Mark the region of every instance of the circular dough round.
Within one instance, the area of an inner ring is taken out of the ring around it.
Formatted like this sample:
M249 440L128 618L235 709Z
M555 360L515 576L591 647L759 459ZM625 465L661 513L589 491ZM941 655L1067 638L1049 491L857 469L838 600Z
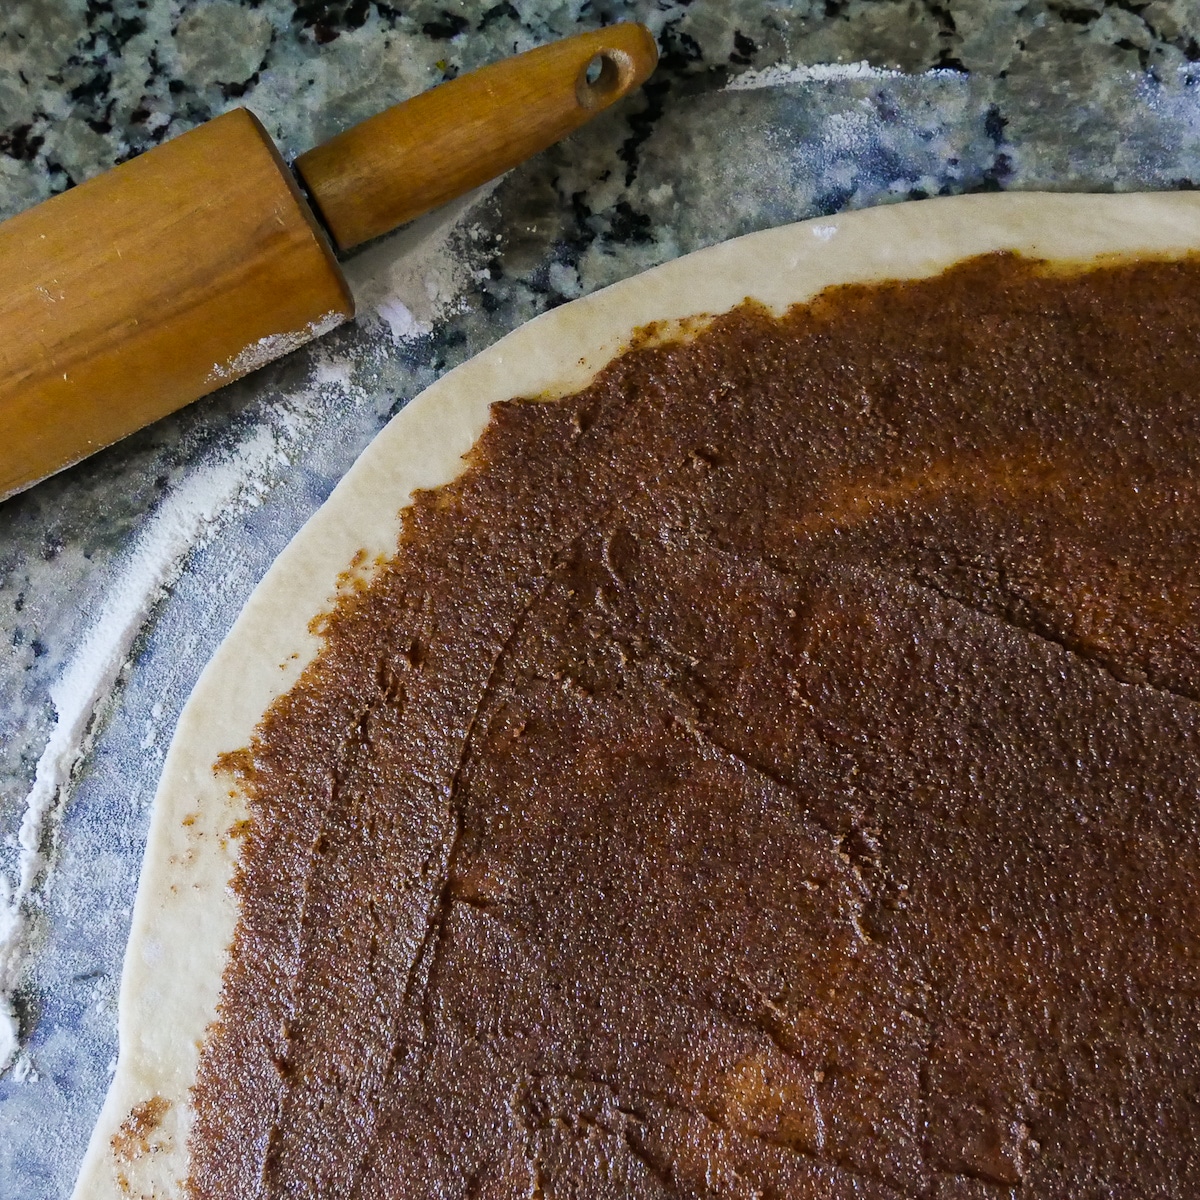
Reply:
M551 399L578 390L629 343L635 329L657 321L671 331L752 298L779 313L835 284L929 277L967 257L1003 250L1067 262L1142 255L1173 257L1200 250L1200 197L1193 193L1108 196L1033 194L983 195L913 202L815 220L750 235L685 257L554 310L512 333L417 397L387 426L271 567L199 680L181 716L156 795L121 986L118 1066L76 1185L75 1197L183 1196L190 1095L206 1027L214 1019L225 961L239 913L229 883L238 853L237 825L247 815L242 796L215 764L220 755L245 747L269 704L291 687L322 645L311 625L349 583L395 552L402 513L413 491L450 483L487 422L491 403L517 396Z

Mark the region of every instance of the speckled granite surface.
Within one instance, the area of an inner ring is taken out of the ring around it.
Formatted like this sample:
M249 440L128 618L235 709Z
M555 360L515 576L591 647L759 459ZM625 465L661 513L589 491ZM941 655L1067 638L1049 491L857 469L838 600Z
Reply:
M364 313L356 324L0 507L0 871L16 869L15 835L48 740L75 703L84 747L46 846L53 863L27 904L31 932L16 1003L24 1048L0 1084L0 1196L35 1200L67 1194L112 1066L120 959L153 787L174 720L199 671L263 570L387 418L437 375L544 308L685 252L755 229L839 209L940 193L1002 187L1095 190L1184 187L1200 183L1200 8L1194 0L941 0L694 0L690 3L606 0L392 0L7 0L0 23L0 215L9 215L239 103L254 108L290 156L383 107L498 56L615 19L645 19L661 41L662 68L643 92L479 196L378 244L352 265ZM765 86L728 91L729 83L770 67L860 61L892 72L812 71L749 76ZM93 712L88 688L100 679L105 698Z

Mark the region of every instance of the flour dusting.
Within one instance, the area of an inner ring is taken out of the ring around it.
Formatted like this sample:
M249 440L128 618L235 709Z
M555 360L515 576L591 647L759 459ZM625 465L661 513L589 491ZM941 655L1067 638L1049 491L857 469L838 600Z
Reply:
M849 80L894 79L908 78L905 72L894 69L873 67L866 60L852 63L831 63L791 66L780 64L757 70L751 70L738 75L726 85L724 91L747 91L803 83ZM935 78L941 76L954 76L959 73L944 69L934 69L921 74L923 78Z
M500 182L495 180L417 221L391 237L373 245L343 265L361 317L385 326L396 344L430 334L436 322L464 309L464 293L477 274L470 261L471 244L483 235L481 229L466 222L466 217Z

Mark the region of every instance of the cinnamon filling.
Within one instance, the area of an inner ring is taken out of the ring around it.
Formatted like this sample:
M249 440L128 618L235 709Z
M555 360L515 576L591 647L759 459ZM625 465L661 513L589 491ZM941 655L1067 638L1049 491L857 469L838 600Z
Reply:
M499 404L462 477L415 500L395 559L327 619L325 649L238 759L254 812L237 882L242 908L217 1021L201 1053L189 1186L196 1197L453 1198L1188 1196L1200 1193L1200 263L1150 261L1069 272L1003 254L969 261L931 280L836 288L779 319L748 303L683 342L633 347L576 396Z

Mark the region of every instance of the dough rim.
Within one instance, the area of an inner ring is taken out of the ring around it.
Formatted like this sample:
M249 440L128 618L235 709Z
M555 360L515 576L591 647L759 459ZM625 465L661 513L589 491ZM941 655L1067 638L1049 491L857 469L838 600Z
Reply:
M395 552L402 511L414 489L440 486L456 477L485 424L491 402L519 396L549 399L577 391L626 346L636 327L726 311L750 297L779 313L835 284L929 277L966 257L999 250L1074 262L1135 255L1175 257L1200 249L1200 193L1105 194L999 193L916 201L820 218L744 236L672 261L541 315L441 378L413 400L386 426L270 567L199 679L181 714L156 793L121 981L118 1014L118 1064L73 1191L74 1200L128 1200L129 1196L183 1197L189 1101L204 1032L213 1017L238 910L229 885L237 854L236 824L246 816L243 799L228 777L213 769L219 754L244 747L270 702L290 688L321 647L309 621L330 609L350 578ZM122 1122L153 1096L170 1103L155 1129L122 1138Z

